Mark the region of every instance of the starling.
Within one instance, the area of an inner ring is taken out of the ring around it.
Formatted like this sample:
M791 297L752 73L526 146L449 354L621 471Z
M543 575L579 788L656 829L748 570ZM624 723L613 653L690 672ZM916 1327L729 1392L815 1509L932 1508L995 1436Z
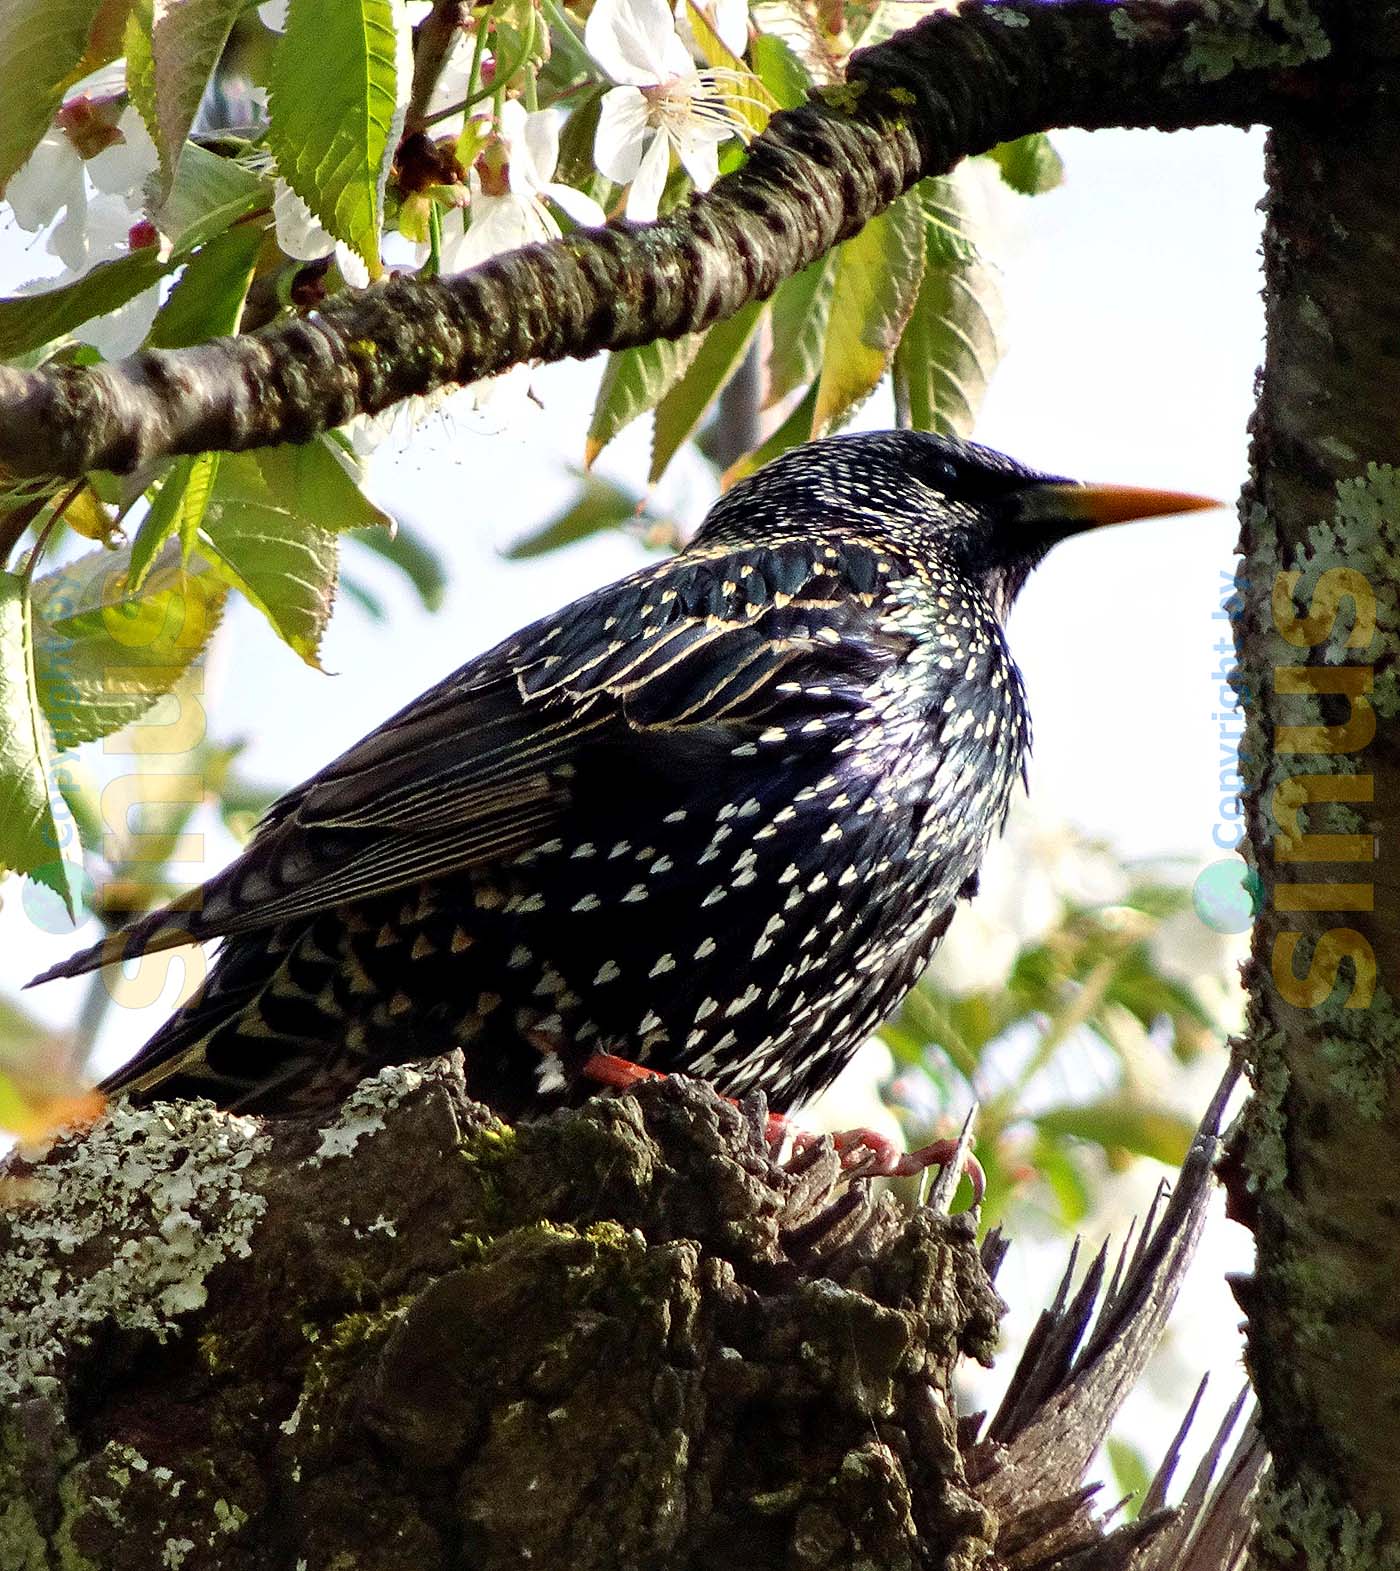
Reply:
M104 1088L144 1099L202 1095L240 1111L321 1112L382 1066L463 1049L469 1091L510 1119L584 1097L595 1060L700 1076L731 1097L759 1090L780 1113L822 1091L919 978L1002 819L1029 750L1029 716L1001 622L1030 571L1056 542L1091 525L1216 505L1181 493L1073 484L968 444L905 430L830 438L791 450L722 497L688 547L535 623L447 677L270 809L244 854L205 885L45 974L71 976L121 958L218 937L224 943L203 987Z

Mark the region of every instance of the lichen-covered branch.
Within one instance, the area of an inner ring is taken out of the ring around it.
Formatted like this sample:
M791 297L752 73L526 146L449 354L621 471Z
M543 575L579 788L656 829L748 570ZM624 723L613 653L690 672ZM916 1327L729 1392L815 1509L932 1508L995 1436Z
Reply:
M994 1522L963 1482L950 1383L961 1356L990 1357L1000 1306L980 1268L971 1219L901 1213L862 1184L846 1198L830 1148L799 1172L777 1167L739 1113L704 1087L676 1082L511 1131L462 1094L460 1064L386 1071L361 1087L329 1125L240 1119L201 1104L125 1110L10 1178L0 1228L0 1566L251 1571L270 1566L395 1571L563 1565L575 1571L922 1565L969 1571L985 1558Z
M1142 1518L1115 1527L1082 1480L1097 1440L1157 1339L1203 1216L1216 1140L1207 1124L1172 1199L1104 1291L1101 1271L1049 1311L987 1433L958 1415L952 1381L961 1358L989 1358L1002 1308L988 1280L1005 1243L977 1248L972 1217L902 1209L861 1179L848 1186L830 1142L781 1167L771 1158L761 1125L698 1083L672 1080L510 1130L465 1097L459 1055L367 1080L329 1122L241 1118L200 1103L114 1110L95 1128L0 1176L0 1567L102 1571L338 1571L493 1571L552 1564L578 1571L816 1571L861 1565L868 1571L1184 1571L1181 1550L1219 1516L1203 1483L1186 1511L1165 1509L1170 1455ZM1192 1561L1195 1571L1234 1571L1224 1558Z
M1152 1L985 4L973 2L955 13L942 12L851 60L848 82L773 120L741 170L657 225L619 223L506 255L464 275L435 280L398 278L245 336L176 351L152 351L110 366L0 369L0 459L20 475L77 476L94 467L127 472L166 455L303 440L352 417L452 383L466 383L524 361L552 361L689 333L728 316L852 234L909 186L1003 140L1054 127L1238 125L1295 114L1321 91L1305 63L1328 54L1328 44L1304 11L1290 24L1244 2L1164 5ZM1338 73L1365 74L1361 62L1328 61Z
M1303 133L1280 127L1269 140L1265 248L1268 349L1254 426L1253 483L1246 496L1237 634L1240 688L1249 723L1241 746L1251 855L1261 879L1261 910L1254 938L1249 1068L1256 1089L1237 1146L1236 1204L1257 1233L1258 1267L1238 1293L1248 1314L1248 1360L1275 1469L1255 1561L1261 1568L1400 1565L1400 1341L1396 1286L1400 1279L1400 1018L1394 996L1400 965L1400 757L1396 655L1400 632L1400 294L1396 287L1400 239L1400 117L1393 94L1375 93L1346 117ZM1365 43L1379 80L1400 70L1400 6L1368 0L1338 8L1328 26L1344 48Z

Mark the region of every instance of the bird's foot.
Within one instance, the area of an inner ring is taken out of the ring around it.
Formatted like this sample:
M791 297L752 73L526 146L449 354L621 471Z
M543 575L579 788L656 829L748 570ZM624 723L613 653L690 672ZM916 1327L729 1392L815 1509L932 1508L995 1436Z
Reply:
M912 1152L905 1152L888 1136L870 1128L858 1128L837 1133L832 1137L845 1171L855 1176L902 1177L916 1175L931 1167L946 1167L958 1160L961 1141L956 1138L938 1139ZM975 1156L968 1150L962 1157L962 1169L973 1186L973 1204L980 1204L985 1192L985 1173ZM798 1131L794 1138L794 1150L800 1152L823 1137L810 1132Z
M664 1072L651 1069L619 1056L602 1052L594 1052L583 1064L581 1072L585 1077L615 1089L624 1090L649 1081L667 1078ZM765 1112L762 1116L763 1135L771 1151L781 1146L788 1133L788 1122L782 1115ZM742 1108L744 1104L736 1098L726 1097L727 1101Z
M912 1152L903 1152L891 1138L871 1128L863 1127L834 1134L833 1139L844 1172L852 1176L875 1177L902 1177L916 1175L931 1167L946 1167L957 1161L962 1142L957 1138L938 1139ZM625 1090L648 1081L666 1078L665 1074L610 1053L594 1052L583 1064L581 1074L605 1086ZM973 1188L973 1203L979 1205L985 1193L985 1173L971 1150L963 1152L962 1168ZM788 1120L782 1114L765 1114L765 1133L770 1146L778 1146L790 1131ZM794 1155L802 1155L824 1136L801 1129L791 1130Z

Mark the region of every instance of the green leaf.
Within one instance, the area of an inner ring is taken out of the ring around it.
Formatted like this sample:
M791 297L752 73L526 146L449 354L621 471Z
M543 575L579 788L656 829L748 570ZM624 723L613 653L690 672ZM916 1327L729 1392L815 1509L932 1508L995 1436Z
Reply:
M657 482L682 444L693 434L710 405L741 364L760 321L765 302L751 301L728 319L712 326L705 334L702 348L683 377L656 408L649 482Z
M434 613L441 608L447 585L447 573L442 557L425 537L399 521L392 532L381 528L369 529L349 535L348 539L368 549L392 564L408 579L426 610Z
M159 260L155 247L146 247L119 258L98 264L78 279L54 288L0 299L0 359L9 360L46 344L95 317L111 313L159 281L176 264Z
M219 620L227 589L205 568L184 569L173 545L164 553L139 590L132 587L131 550L92 552L39 579L33 587L34 661L38 696L58 747L64 749L108 735L141 718L166 694L204 649Z
M820 368L835 279L835 264L830 253L785 281L773 297L771 324L771 343L767 363L767 387L764 407L771 407L812 380Z
M407 94L408 41L406 20L392 0L291 0L285 30L274 57L269 88L269 142L282 176L333 236L351 246L365 261L373 278L380 273L379 241L383 218L384 189L403 118L402 104Z
M211 74L220 58L235 20L244 8L247 0L176 0L163 6L154 21L151 38L156 118L154 137L166 173L174 171Z
M717 86L732 115L755 135L762 133L772 115L780 106L760 78L727 48L703 11L691 0L686 0L686 10L693 35L700 54L708 66L718 72Z
M778 106L783 109L793 108L804 102L810 91L811 79L805 67L787 42L772 34L760 32L751 40L750 55L754 70Z
M1127 1519L1132 1520L1137 1517L1142 1502L1151 1484L1152 1470L1144 1454L1129 1442L1115 1435L1110 1435L1105 1442L1105 1449L1116 1487L1120 1495L1129 1497L1123 1511Z
M1063 183L1065 176L1063 160L1044 132L1030 134L1008 143L1003 143L991 149L988 155L996 164L1005 183L1014 190L1024 195L1038 195L1057 187Z
M212 453L177 458L167 473L140 526L131 547L129 571L131 590L139 591L157 558L171 538L179 536L181 562L187 562L196 541L219 464L220 454Z
M1109 1151L1125 1151L1152 1158L1170 1166L1179 1166L1185 1156L1195 1132L1195 1122L1163 1107L1153 1106L1125 1093L1114 1093L1093 1102L1050 1109L1034 1116L1033 1122L1041 1134L1049 1138L1070 1137L1086 1141Z
M811 438L817 397L817 388L815 383L790 413L779 428L759 447L733 464L722 477L722 487L727 489L792 447Z
M331 530L297 513L294 500L271 489L258 459L248 454L223 454L200 534L199 550L208 557L220 579L241 592L265 616L278 635L309 664L319 669L318 648L333 606L338 568L337 537Z
M1052 1193L1058 1205L1058 1220L1066 1230L1077 1228L1090 1213L1092 1202L1090 1189L1072 1154L1063 1143L1042 1137L1036 1141L1031 1159L1032 1164Z
M813 435L822 435L845 423L876 387L885 373L916 302L925 265L924 210L915 192L907 193L834 251L835 277L813 424Z
M325 436L304 444L288 444L259 450L255 458L272 495L295 515L316 520L317 526L331 532L375 526L393 532L394 520L362 492L359 463L353 454Z
M123 44L127 86L130 97L153 141L158 137L154 62L151 51L151 37L153 29L153 0L135 0L125 22Z
M589 468L603 448L631 421L652 408L678 383L700 352L705 334L696 332L677 340L662 340L612 353L608 357L587 435L584 464Z
M0 119L0 189L26 161L47 130L61 104L64 90L81 76L90 33L102 9L102 0L5 0L0 7L0 103L5 107Z
M511 560L523 560L541 556L603 531L635 520L639 515L639 498L628 490L595 474L581 475L581 488L577 499L534 533L509 548L504 554Z
M953 175L925 181L917 189L926 209L926 265L919 295L893 360L893 382L898 423L904 427L964 437L970 434L990 378L1002 351L1000 333L1002 314L999 271L979 254L971 241L973 211L965 196L970 173L962 168Z
M237 331L265 232L261 224L239 224L202 247L193 257L155 316L144 347L168 349L190 346Z
M71 917L75 915L75 872L80 858L67 859L62 849L76 837L73 823L51 784L48 768L51 746L38 695L34 658L33 624L27 583L16 575L0 572L0 866L27 874L60 894Z
M270 209L273 195L271 181L234 160L191 143L184 149L169 193L156 217L157 228L169 239L174 259L182 259L192 251L218 237L244 217L260 208Z

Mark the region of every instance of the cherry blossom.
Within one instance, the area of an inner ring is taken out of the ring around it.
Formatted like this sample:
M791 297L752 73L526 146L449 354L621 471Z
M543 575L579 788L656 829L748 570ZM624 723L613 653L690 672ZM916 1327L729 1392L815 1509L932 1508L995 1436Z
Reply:
M299 196L280 176L275 182L273 209L274 225L279 246L286 255L297 260L317 260L334 252L337 266L346 282L356 287L364 287L369 281L368 269L363 259L349 247L333 238Z
M502 105L494 150L489 148L470 173L470 224L463 229L458 218L444 238L442 271L458 271L520 246L559 237L561 230L547 203L553 202L579 225L601 225L606 217L597 203L583 192L554 180L559 150L559 116L554 110L527 111L521 103L511 99Z
M37 233L58 218L47 240L46 246L77 274L124 248L127 232L139 213L143 184L159 163L156 150L134 106L119 108L117 99L79 97L69 100L23 166L9 180L5 192L18 228ZM113 199L102 203L93 193Z
M718 175L718 147L743 129L717 87L723 73L696 69L665 0L598 0L586 24L585 47L616 84L603 96L594 148L595 162L601 173L620 184L631 184L626 211L633 220L655 219L669 168L672 147L698 190L708 190Z

